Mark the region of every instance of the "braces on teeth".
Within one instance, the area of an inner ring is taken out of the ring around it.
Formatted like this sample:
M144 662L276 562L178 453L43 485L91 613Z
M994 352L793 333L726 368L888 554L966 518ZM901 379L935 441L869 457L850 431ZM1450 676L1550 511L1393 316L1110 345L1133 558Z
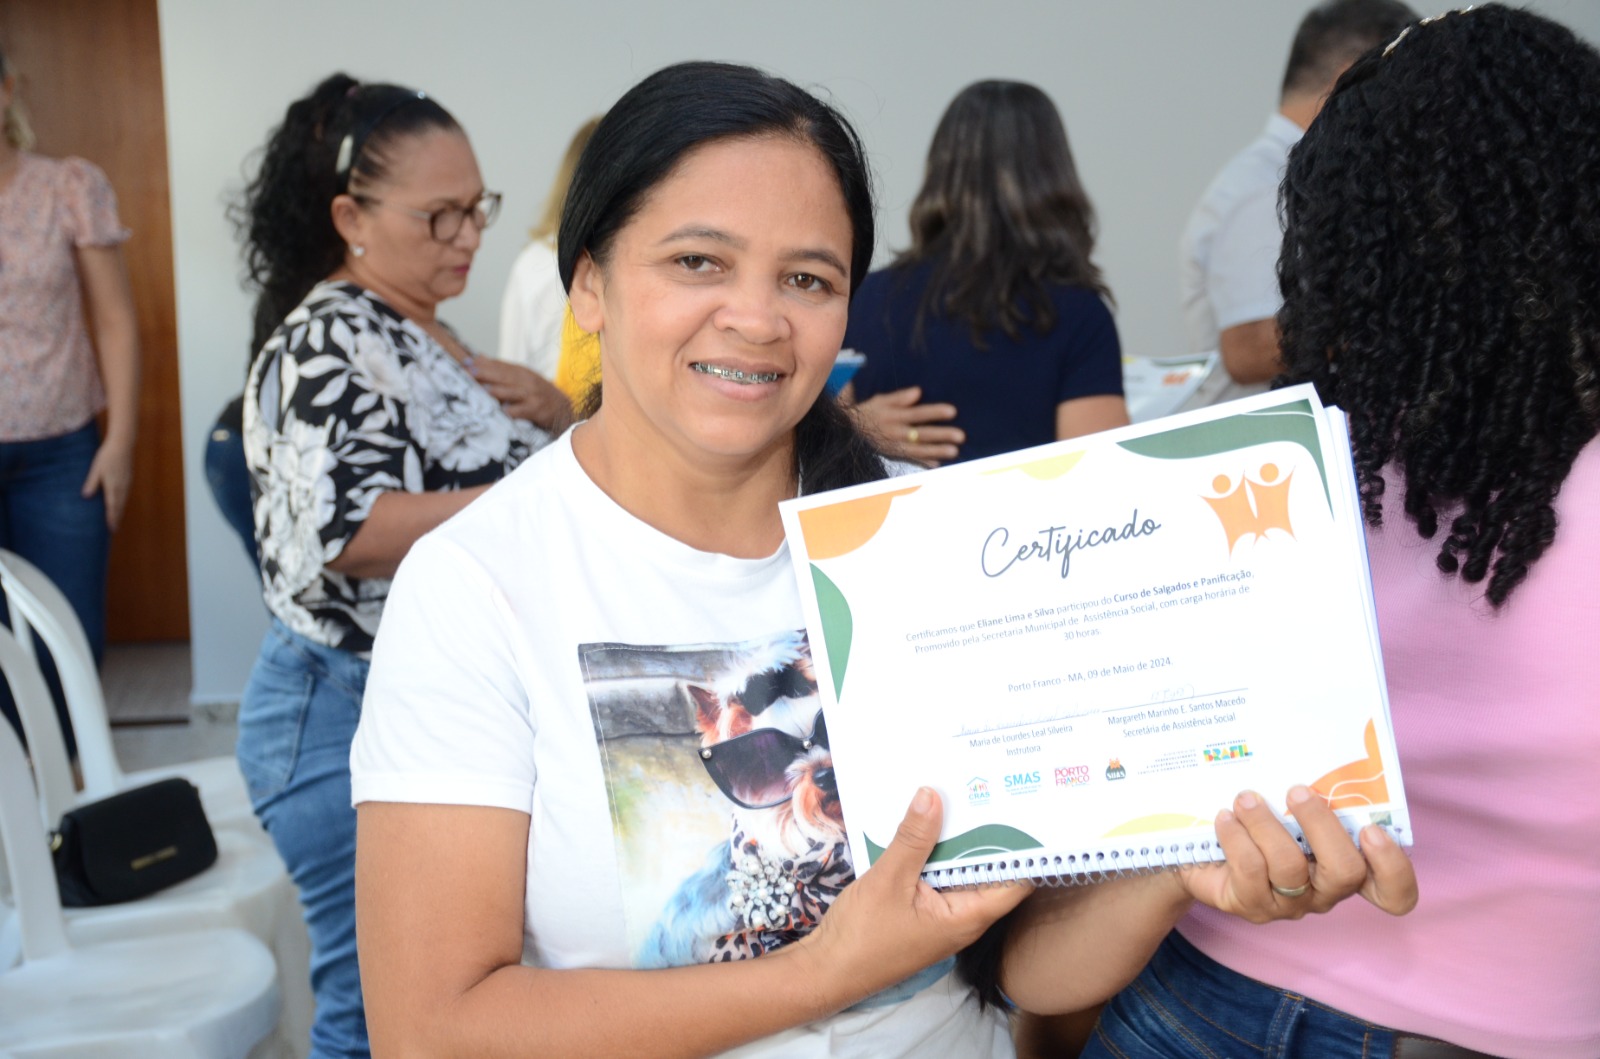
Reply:
M777 381L780 376L778 372L764 373L747 373L741 370L727 368L700 362L693 364L694 370L706 374L710 374L733 382L750 384L769 383Z

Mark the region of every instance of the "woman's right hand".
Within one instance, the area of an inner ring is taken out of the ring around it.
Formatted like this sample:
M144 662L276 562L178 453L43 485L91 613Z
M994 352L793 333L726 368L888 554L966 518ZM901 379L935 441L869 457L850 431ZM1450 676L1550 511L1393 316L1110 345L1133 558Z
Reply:
M842 891L816 929L796 946L811 951L819 981L831 980L844 984L857 1002L951 956L973 942L994 922L1017 906L1034 888L1027 882L960 890L936 890L920 877L940 834L943 808L938 794L926 787L919 789L893 840L873 865Z
M855 414L860 425L886 454L917 461L932 466L956 459L966 438L962 429L949 424L957 414L956 406L946 403L921 404L922 390L915 386L879 394L859 402L855 401L853 387L847 384L840 396L841 402Z
M537 372L518 364L483 356L475 356L467 362L468 371L511 417L527 420L554 436L562 433L574 421L572 404L565 394Z

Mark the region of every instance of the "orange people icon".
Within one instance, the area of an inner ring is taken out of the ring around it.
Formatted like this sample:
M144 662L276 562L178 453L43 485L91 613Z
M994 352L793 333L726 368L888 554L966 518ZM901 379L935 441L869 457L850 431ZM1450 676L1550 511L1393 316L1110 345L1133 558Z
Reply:
M1260 466L1258 482L1241 473L1237 487L1226 474L1219 474L1212 482L1213 491L1223 495L1203 498L1212 507L1226 535L1230 554L1239 541L1248 537L1265 537L1269 530L1279 529L1294 537L1289 514L1289 492L1292 472L1278 481L1280 471L1276 464L1268 462Z

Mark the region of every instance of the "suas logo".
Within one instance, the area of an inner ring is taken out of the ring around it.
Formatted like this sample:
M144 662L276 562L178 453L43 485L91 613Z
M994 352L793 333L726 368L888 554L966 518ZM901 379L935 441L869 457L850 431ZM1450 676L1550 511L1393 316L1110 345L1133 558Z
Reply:
M967 796L970 804L980 804L989 801L991 796L989 785L986 779L979 777L974 777L967 782Z
M1121 780L1125 778L1127 773L1119 758L1111 758L1105 773L1107 780Z
M1058 767L1054 768L1055 782L1057 786L1070 787L1082 786L1089 783L1091 776L1089 768L1083 764L1074 766Z
M1041 780L1041 773L1037 770L1029 772L1008 774L1004 777L1005 787L1008 793L1013 795L1031 793L1039 791Z

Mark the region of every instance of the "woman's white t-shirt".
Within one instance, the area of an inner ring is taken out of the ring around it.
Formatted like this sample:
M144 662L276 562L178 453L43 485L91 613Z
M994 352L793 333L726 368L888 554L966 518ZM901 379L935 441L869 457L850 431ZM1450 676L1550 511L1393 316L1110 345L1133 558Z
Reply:
M527 962L550 968L644 968L751 958L808 932L852 874L825 751L796 749L811 732L819 706L788 549L754 561L697 551L637 520L603 493L576 462L567 433L413 547L394 582L378 637L351 763L354 801L466 804L514 809L529 814L525 946ZM735 1055L770 1057L999 1057L1013 1054L1003 1017L980 1012L970 991L940 966L849 1011L739 1049ZM770 781L798 792L782 805L750 810L729 800L700 750L768 726L784 730L747 740L719 759L743 761L743 783L764 765Z

